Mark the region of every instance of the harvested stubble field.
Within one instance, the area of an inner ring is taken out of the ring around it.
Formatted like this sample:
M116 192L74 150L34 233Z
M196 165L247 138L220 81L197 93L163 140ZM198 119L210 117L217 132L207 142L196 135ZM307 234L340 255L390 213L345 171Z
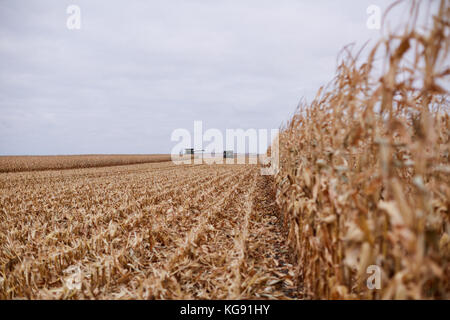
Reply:
M176 165L168 162L111 167L45 171L0 173L0 299L32 298L57 299L135 299L158 298L170 299L213 298L287 298L295 296L293 273L287 259L287 248L284 244L270 178L261 175L255 165Z

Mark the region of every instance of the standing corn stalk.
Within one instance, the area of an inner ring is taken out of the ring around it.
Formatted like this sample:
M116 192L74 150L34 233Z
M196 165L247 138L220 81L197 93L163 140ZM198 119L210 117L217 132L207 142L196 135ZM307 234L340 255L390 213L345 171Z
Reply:
M429 28L420 31L415 20L422 6L414 2L411 8L411 20L401 34L390 34L375 45L363 63L346 48L345 57L337 68L337 75L329 87L320 89L312 104L302 106L280 133L280 160L281 170L277 177L277 201L282 210L289 243L297 264L297 276L305 298L334 299L397 299L450 298L450 223L449 219L450 191L450 128L448 92L443 86L450 74L448 55L449 48L450 10L449 1L442 0ZM370 286L368 277L373 267L380 271L379 290ZM376 56L384 48L384 68L381 78L376 77Z

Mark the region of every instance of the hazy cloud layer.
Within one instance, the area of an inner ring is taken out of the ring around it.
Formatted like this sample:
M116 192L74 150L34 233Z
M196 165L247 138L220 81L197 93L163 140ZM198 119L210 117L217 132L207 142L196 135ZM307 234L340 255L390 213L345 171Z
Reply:
M194 120L203 120L205 128L276 128L293 113L301 97L311 99L320 85L327 83L333 77L338 51L351 41L361 45L368 39L377 40L380 32L366 28L366 8L373 3L385 9L389 1L368 1L232 0L90 1L72 0L8 1L0 0L0 154L152 153L168 153L175 143L170 141L170 133L177 128L192 129ZM66 7L76 3L81 9L82 30L67 30L66 25ZM398 10L393 12L394 20L405 14Z

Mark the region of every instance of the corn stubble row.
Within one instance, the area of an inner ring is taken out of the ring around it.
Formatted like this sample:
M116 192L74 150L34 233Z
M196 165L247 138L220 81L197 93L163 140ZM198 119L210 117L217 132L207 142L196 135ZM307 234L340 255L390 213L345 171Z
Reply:
M288 249L284 244L278 221L278 211L271 188L272 182L260 176L256 166L240 165L175 165L171 163L159 163L116 167L53 171L6 173L0 174L0 299L122 299L231 298L289 298L295 296L292 267L287 260Z
M450 126L448 93L444 88L448 83L450 73L448 52L449 48L450 9L449 1L441 1L439 11L430 21L429 28L419 28L416 21L412 19L402 32L388 35L373 47L367 61L361 61L348 50L344 50L345 57L339 64L336 77L330 85L321 89L311 104L303 104L282 131L280 137L281 170L276 179L278 203L282 210L291 253L295 258L296 277L301 285L299 291L303 297L319 299L450 299L450 223L449 219L450 189ZM367 286L370 265L381 267L381 289L372 290ZM376 63L381 54L383 66L381 77L376 76ZM422 8L413 5L410 13L413 18Z

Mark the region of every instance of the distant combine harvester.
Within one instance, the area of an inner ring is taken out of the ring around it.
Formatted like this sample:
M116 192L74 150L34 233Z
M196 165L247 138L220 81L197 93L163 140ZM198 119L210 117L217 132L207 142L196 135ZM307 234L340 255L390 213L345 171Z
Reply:
M200 153L201 153L201 158L203 163L203 159L205 150L196 150L193 148L186 148L184 149L184 153L186 156L190 156L191 160L195 159L195 154ZM234 158L234 151L232 150L227 150L223 151L223 157L224 159L229 158ZM216 153L215 152L211 152L211 157L215 157Z
M233 158L234 156L234 152L231 150L225 150L227 151L223 151L223 158Z
M200 152L201 154L201 158L203 163L203 159L204 151L206 151L202 149L196 150L193 149L195 148L186 148L185 151L185 155L190 155L191 160L195 159L195 153L199 153Z

